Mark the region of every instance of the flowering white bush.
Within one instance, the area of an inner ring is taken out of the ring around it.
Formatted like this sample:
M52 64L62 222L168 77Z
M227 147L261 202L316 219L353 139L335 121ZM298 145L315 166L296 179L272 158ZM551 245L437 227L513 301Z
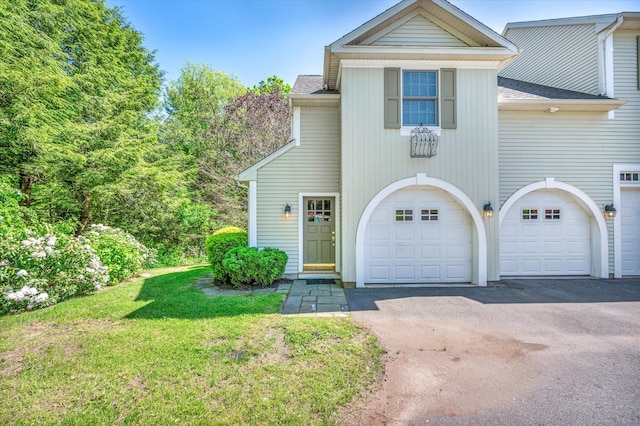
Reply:
M48 306L72 296L91 293L104 287L109 281L108 270L100 261L95 250L89 245L89 241L83 237L60 237L50 234L38 237L33 232L26 230L20 239L10 237L0 241L0 294L0 313L33 309Z
M155 252L149 249L141 243L134 237L122 229L103 225L104 224L95 224L90 226L90 230L86 234L89 243L96 251L102 263L108 267L110 279L109 284L115 284L138 273L143 267L150 266L155 260Z

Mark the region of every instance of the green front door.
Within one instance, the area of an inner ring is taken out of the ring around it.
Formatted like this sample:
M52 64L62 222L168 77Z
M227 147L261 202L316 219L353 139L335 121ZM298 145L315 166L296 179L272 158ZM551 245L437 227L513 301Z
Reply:
M303 199L303 204L305 208L305 222L303 227L304 231L304 245L303 262L305 271L335 271L335 197L311 197Z

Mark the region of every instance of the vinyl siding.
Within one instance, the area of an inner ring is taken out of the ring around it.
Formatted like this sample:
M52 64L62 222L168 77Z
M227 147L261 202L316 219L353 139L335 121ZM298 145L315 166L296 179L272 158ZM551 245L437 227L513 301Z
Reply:
M339 107L321 108L308 108L301 108L301 145L292 149L259 170L257 184L257 230L259 247L275 247L287 252L289 258L285 273L294 274L298 272L298 217L299 213L298 194L302 192L339 192L340 143ZM284 217L284 208L287 203L292 207L292 213L289 219Z
M455 37L432 22L420 15L412 18L397 28L369 44L381 46L428 46L451 47L466 47L467 44Z
M574 25L539 27L513 28L508 30L506 37L522 49L522 53L500 72L500 76L563 89L598 95L598 54L597 37L594 24L588 25Z
M613 202L612 166L617 163L640 163L640 92L637 88L636 39L640 31L617 31L614 35L614 69L616 98L626 100L627 104L615 111L615 118L609 121L607 113L573 113L560 111L554 114L527 112L501 111L499 115L500 169L500 206L517 190L529 184L543 180L548 177L576 186L590 196L599 207ZM608 219L609 235L609 269L613 273L613 222Z
M449 182L464 191L480 209L488 201L498 201L497 113L496 70L473 70L457 69L458 97L458 128L453 130L442 130L438 155L430 159L410 157L410 136L402 137L399 130L384 130L384 113L383 68L344 68L342 80L342 157L343 249L342 280L348 282L355 281L355 247L356 231L361 215L372 197L382 189L394 182L421 173ZM489 249L488 279L493 280L498 278L498 267L497 220L486 221ZM429 64L425 62L425 69L430 69Z

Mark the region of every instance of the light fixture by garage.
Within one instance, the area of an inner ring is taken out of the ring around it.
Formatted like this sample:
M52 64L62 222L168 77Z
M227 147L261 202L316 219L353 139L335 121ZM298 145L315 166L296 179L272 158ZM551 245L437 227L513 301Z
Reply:
M615 218L617 213L617 211L614 206L612 202L611 204L605 205L604 212L606 218Z
M291 214L291 206L287 203L284 209L284 214L286 218L289 218Z
M483 206L483 216L485 219L489 219L493 217L494 210L491 204L491 202L489 202Z

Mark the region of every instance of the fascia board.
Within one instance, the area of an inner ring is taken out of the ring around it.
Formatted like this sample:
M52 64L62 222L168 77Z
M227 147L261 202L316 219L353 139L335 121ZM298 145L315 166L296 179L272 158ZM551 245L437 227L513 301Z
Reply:
M246 182L254 180L257 180L257 171L261 168L282 155L288 151L296 146L296 140L291 140L291 141L277 150L240 173L235 177L236 180L242 182Z
M342 95L335 93L331 94L290 94L289 97L294 100L318 101L320 102L325 101L339 101Z
M335 51L335 48L340 47L348 43L354 39L365 33L386 20L390 17L413 4L419 0L404 0L362 25L329 45L331 51Z
M430 0L435 4L444 9L486 36L501 46L515 53L518 53L518 47L513 43L508 40L482 23L446 1L440 0Z
M498 109L501 111L544 111L550 108L557 108L561 112L608 112L616 109L626 104L628 101L613 99L594 100L588 99L567 99L563 100L541 99L498 99Z
M465 55L470 56L504 56L505 59L518 53L518 50L512 51L509 49L501 47L434 47L412 46L343 46L333 52L340 56L351 54L378 54L382 55L389 54L433 55L442 56L446 55L455 56Z
M516 28L542 27L549 26L575 25L594 24L598 24L611 25L617 18L619 14L607 14L603 15L598 15L578 17L551 19L532 21L527 21L507 23L502 35L506 35L506 33L509 29Z

